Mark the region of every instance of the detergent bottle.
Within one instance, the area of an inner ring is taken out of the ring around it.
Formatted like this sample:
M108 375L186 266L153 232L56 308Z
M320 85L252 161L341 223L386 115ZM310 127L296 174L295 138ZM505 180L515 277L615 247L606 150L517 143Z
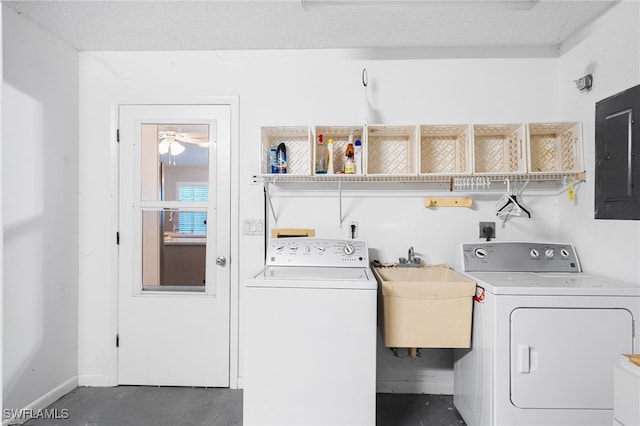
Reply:
M329 174L333 174L334 172L334 143L333 139L330 138L328 141L327 150L327 169L326 173Z
M327 147L324 143L322 134L319 134L316 149L316 174L327 174Z

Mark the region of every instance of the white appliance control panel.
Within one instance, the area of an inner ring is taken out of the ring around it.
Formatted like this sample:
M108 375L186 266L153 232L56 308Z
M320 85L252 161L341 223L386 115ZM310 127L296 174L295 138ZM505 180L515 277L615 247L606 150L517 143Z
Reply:
M366 241L356 240L322 239L318 238L296 237L294 238L283 238L271 239L268 243L266 261L266 266L305 266L328 267L369 267L368 247Z
M463 244L463 265L464 271L515 272L581 272L575 248L569 244L519 242L489 242L485 243L473 243Z

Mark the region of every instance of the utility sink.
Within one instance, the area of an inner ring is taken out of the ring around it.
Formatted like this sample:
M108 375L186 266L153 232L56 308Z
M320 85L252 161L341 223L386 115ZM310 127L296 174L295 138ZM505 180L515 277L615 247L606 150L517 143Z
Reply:
M470 346L473 298L476 292L476 282L444 265L413 268L375 266L373 270L379 285L379 325L384 338L385 346L395 348L458 348Z
M385 282L427 282L432 283L436 282L441 283L465 281L469 279L445 265L432 265L413 268L397 267L382 267L376 268L376 272L381 280Z

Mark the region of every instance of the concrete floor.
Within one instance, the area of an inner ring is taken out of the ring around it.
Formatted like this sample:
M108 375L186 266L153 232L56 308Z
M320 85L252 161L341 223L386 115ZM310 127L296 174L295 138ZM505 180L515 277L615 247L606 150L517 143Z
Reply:
M58 409L57 413L61 414L63 409L68 409L68 419L33 419L23 424L31 426L184 426L210 425L215 426L242 426L242 390L210 388L148 387L142 386L119 386L109 388L81 387L74 390L50 406L49 409ZM377 426L429 426L434 425L465 426L464 422L453 406L453 399L451 395L429 395L377 394Z

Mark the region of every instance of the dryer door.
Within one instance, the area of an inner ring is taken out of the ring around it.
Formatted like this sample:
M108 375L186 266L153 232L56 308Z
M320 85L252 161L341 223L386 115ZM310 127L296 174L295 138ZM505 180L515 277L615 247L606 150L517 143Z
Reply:
M632 352L633 337L631 313L625 309L563 308L518 308L511 313L510 342L511 363L510 370L512 403L519 408L613 409L613 370L620 354Z

